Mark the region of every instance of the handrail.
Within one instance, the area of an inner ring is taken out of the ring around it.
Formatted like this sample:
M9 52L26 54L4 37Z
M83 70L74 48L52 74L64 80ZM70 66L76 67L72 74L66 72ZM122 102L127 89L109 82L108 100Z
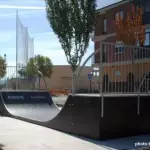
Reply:
M138 90L138 93L140 93L140 90L142 86L144 81L149 73L150 72L146 72L144 75L144 76L141 82L140 83Z

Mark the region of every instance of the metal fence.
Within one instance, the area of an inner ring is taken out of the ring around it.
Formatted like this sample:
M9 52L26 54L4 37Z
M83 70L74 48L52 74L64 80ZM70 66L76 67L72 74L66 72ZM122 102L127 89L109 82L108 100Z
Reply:
M94 62L92 57L92 59L93 65L92 63L93 68L98 68L92 71L93 76L92 81L92 87L93 91L95 91L105 93L149 93L150 91L150 48L148 47L142 47L129 45L125 45L108 43L100 43L100 44L99 48L94 56Z
M29 89L27 90L32 89L39 89L40 85L39 84L39 79L36 75L32 75L27 73L25 73L24 66L17 67L17 75L16 72L16 66L7 66L6 71L6 72L5 76L0 78L0 89ZM3 71L1 68L0 71Z

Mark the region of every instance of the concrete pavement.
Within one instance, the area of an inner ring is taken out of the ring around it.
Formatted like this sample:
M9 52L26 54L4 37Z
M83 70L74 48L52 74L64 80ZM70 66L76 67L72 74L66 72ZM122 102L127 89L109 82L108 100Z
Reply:
M61 96L57 97L52 97L53 100L55 104L62 105L64 105L68 97L69 96Z
M143 144L144 143L150 144L150 135L146 135L133 137L124 138L111 140L101 141L96 141L89 139L83 138L79 138L79 137L67 134L47 128L33 124L14 119L6 117L0 117L0 150L85 150L83 149L90 150L120 150L124 148L124 150L135 150L133 149L141 147L139 146L134 147L136 146L134 145L139 142L139 143Z
M10 118L5 117L1 117L0 120L0 141L1 149L4 150L105 150L108 148L105 148L91 142L86 141L70 135L50 129L36 125L17 120Z

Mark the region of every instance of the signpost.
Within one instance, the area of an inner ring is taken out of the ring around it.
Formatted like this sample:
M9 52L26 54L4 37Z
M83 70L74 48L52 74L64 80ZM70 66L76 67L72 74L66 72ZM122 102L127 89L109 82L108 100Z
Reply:
M88 74L88 78L90 82L90 93L92 90L92 82L91 82L93 75L94 74L90 73Z

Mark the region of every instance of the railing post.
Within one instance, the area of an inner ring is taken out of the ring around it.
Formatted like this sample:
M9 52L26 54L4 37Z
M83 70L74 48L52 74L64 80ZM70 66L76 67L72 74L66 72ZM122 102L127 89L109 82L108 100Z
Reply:
M102 52L103 46L101 42L100 45L100 49L99 54L100 52L99 58L100 56L99 69L99 78L100 86L100 90L101 104L101 117L105 116L104 115L104 104L103 91L103 72L102 59Z

